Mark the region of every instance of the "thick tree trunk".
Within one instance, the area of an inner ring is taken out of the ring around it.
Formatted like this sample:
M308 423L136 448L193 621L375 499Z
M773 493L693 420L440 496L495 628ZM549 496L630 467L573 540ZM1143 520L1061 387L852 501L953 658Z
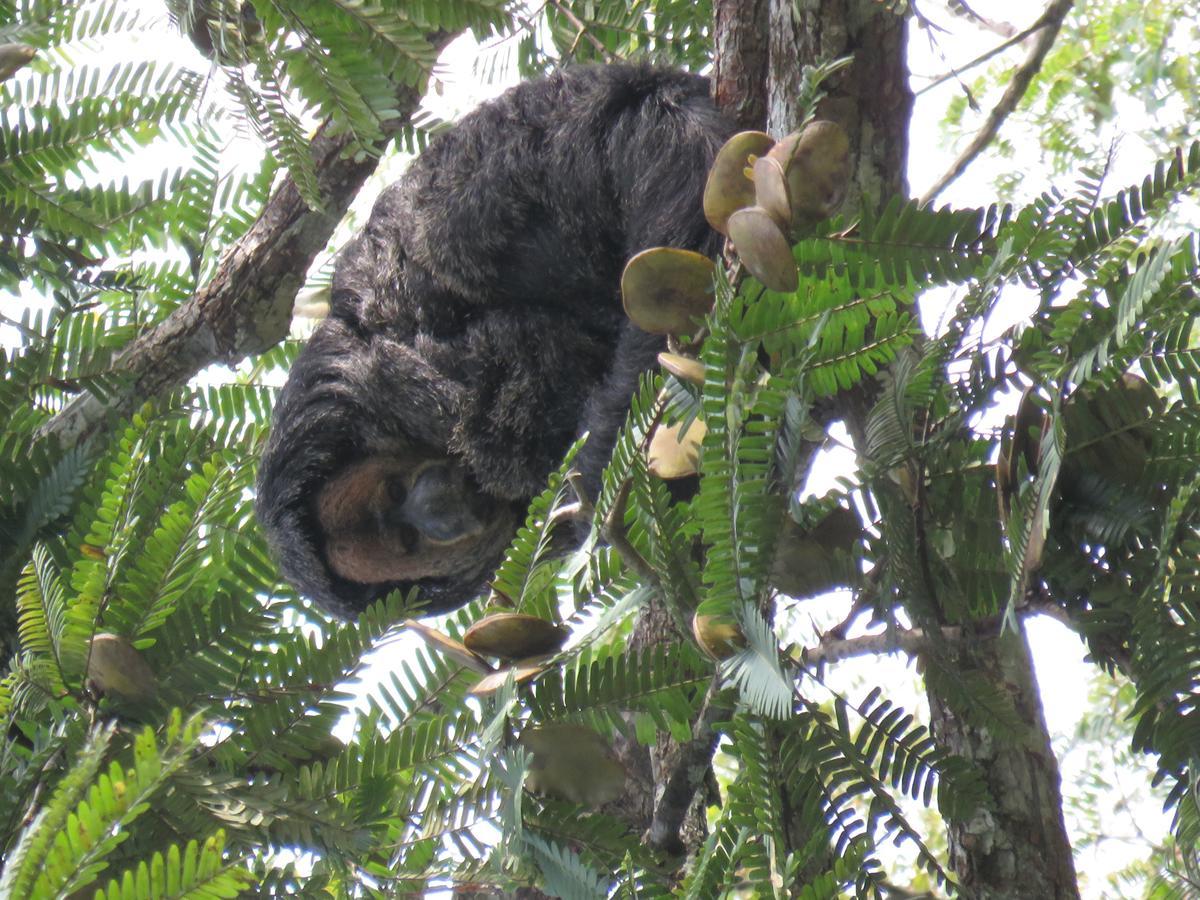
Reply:
M1062 817L1058 767L1050 747L1029 652L1022 632L998 640L981 642L959 653L958 665L981 674L1010 697L1028 729L1027 741L1003 743L958 718L936 694L929 694L934 734L947 748L977 763L985 774L994 802L966 822L950 826L950 864L966 896L981 898L1078 898L1071 850ZM849 134L854 156L854 189L850 193L851 205L867 196L877 203L907 192L905 173L913 99L905 60L906 22L871 0L769 0L768 131L779 136L791 131L801 113L795 106L802 66L850 56L853 64L830 79L819 115L838 122ZM871 386L839 398L837 416L845 419L853 435L861 436L871 399Z
M1009 697L1028 731L1025 735L1000 741L988 731L966 723L933 694L929 694L933 734L947 749L974 762L983 773L994 804L950 828L950 861L965 896L982 900L1024 897L1057 900L1079 897L1071 848L1063 820L1058 764L1050 745L1028 643L1021 623L1017 632L1009 632L998 639L960 644L954 661L960 670L976 672Z
M714 0L714 42L713 97L718 106L743 130L762 130L766 127L767 77L769 59L768 0Z
M853 155L853 178L859 194L850 193L850 204L858 203L863 195L880 201L907 191L906 177L908 133L914 99L909 84L905 47L907 29L904 18L887 13L880 3L869 0L769 0L770 61L768 83L768 129L772 134L785 135L796 125L801 111L796 108L803 67L851 56L853 63L825 83L827 96L818 111L820 116L838 122L848 133Z

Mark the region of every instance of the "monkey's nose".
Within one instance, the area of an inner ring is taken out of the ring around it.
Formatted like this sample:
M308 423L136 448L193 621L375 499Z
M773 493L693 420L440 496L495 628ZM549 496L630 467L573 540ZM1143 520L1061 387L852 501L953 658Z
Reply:
M478 532L483 525L472 509L470 491L461 475L448 465L436 464L427 467L418 474L400 510L403 521L419 530L428 540L439 543L451 543Z

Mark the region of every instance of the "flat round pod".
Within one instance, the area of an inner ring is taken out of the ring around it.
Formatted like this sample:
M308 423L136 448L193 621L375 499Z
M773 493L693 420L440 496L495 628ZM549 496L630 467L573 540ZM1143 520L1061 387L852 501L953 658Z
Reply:
M521 684L530 680L548 668L540 660L518 661L510 667L489 673L477 682L467 693L479 697L486 697L494 694L507 682L510 672L516 684Z
M7 80L33 60L37 52L33 46L22 43L1 43L0 48L0 82Z
M711 259L697 252L661 246L641 252L630 259L622 273L621 286L624 310L631 321L644 331L656 334L684 334L694 332L699 321L712 308L714 297L713 279L715 267Z
M553 653L561 648L567 637L567 631L560 626L539 617L513 612L502 612L489 615L475 623L464 633L463 642L467 649L482 656L495 657L504 660L520 660Z
M727 221L736 210L755 204L755 190L753 182L747 175L756 158L765 155L775 142L768 134L756 131L747 131L733 135L720 149L709 172L703 196L703 208L706 219L716 231L727 235Z
M794 291L798 285L798 271L787 240L777 224L766 211L758 207L752 207L735 212L729 219L729 237L733 242L739 257L753 275L767 287L773 290L784 292Z
M157 691L157 678L153 670L126 636L109 633L97 633L92 638L88 654L87 671L88 681L100 692L106 695L112 695L121 700L140 701L150 700Z
M667 480L682 478L697 474L700 449L707 430L705 423L698 419L692 421L686 431L681 433L679 425L660 425L655 429L647 453L648 469L652 475Z
M534 755L526 777L526 786L532 793L553 796L566 801L593 808L621 797L625 782L625 771L602 736L588 728L568 723L555 723L528 729L520 736L520 743Z
M466 667L481 674L493 672L492 668L487 662L471 651L462 643L439 631L416 620L407 619L402 626L411 631L433 649Z
M791 217L791 205L788 186L782 164L770 155L757 160L753 167L753 174L755 193L755 205L764 209L782 230L790 227Z
M659 352L657 359L662 368L679 379L703 387L705 371L704 366L698 359L668 352Z
M734 655L746 645L745 636L738 625L730 617L698 613L693 615L692 626L693 634L699 646L711 657L716 660L724 660Z
M833 121L817 120L810 123L800 132L787 136L772 148L769 155L781 164L785 173L791 204L791 220L794 227L806 221L828 217L843 199L850 174L850 141L844 130Z

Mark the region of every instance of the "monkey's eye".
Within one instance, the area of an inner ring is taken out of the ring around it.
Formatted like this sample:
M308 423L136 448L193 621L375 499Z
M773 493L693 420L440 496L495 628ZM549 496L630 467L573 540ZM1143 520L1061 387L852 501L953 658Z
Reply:
M389 498L394 504L403 505L407 499L408 491L403 479L399 478L389 479L387 486L387 491Z

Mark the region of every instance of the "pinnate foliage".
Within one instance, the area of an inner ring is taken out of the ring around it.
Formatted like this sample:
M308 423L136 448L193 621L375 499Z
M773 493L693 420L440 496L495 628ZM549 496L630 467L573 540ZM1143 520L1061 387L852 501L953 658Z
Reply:
M224 172L201 74L178 66L70 61L63 49L150 27L115 3L0 5L5 38L33 41L51 61L1 86L0 291L40 299L18 322L0 383L0 584L12 610L10 653L0 686L0 720L9 738L0 754L0 891L12 896L236 896L239 891L393 895L471 879L507 888L533 883L562 896L882 895L890 880L880 848L895 840L909 847L928 881L950 889L946 865L919 809L961 822L991 802L979 772L947 751L880 684L852 697L837 687L819 638L788 626L808 595L842 585L866 599L883 629L926 628L925 678L964 719L1003 735L1015 732L1012 706L985 681L952 676L945 628L1011 621L1033 597L1057 603L1083 634L1095 659L1132 677L1135 747L1156 755L1170 792L1180 853L1195 854L1199 586L1197 236L1171 231L1171 212L1197 193L1200 143L1168 157L1137 184L1109 197L1101 169L1022 207L928 210L898 198L859 220L825 222L794 246L801 286L786 294L722 272L700 355L703 385L653 373L634 399L580 549L561 511L571 502L566 463L536 501L496 577L496 590L524 611L565 620L573 639L536 677L475 698L476 672L415 643L370 685L356 683L411 609L392 596L352 623L333 623L279 582L249 507L254 463L275 391L262 374L290 363L294 345L274 349L238 372L154 398L103 436L65 449L42 438L44 424L83 392L103 398L121 379L115 355L187 299L252 220L276 174L272 163L241 177ZM398 87L422 84L432 58L426 34L503 26L505 9L485 2L292 4L253 1L256 25L214 58L249 118L313 202L319 201L300 123L311 112L371 150L391 127ZM681 880L611 807L591 809L522 788L536 763L519 738L537 726L572 724L632 745L690 738L713 697L722 804ZM874 378L883 386L859 441L861 472L823 497L801 499L796 488L823 436L821 404ZM706 424L698 490L680 501L647 471L643 448L658 424L693 419ZM867 525L815 582L781 594L779 556L807 546L834 509ZM89 673L91 640L99 632L121 635L155 674L146 699L102 692ZM188 148L181 164L142 181L97 176L93 158L126 156L160 139ZM687 628L696 610L737 622L745 646L719 663L699 651ZM658 604L679 624L676 642L643 649L629 640L639 611ZM956 292L943 327L924 335L914 304L933 287ZM596 4L601 44L628 40L632 11ZM1021 296L1032 308L992 338L980 326ZM478 601L439 624L456 637L485 612ZM1029 415L997 423L986 413L1023 395ZM240 4L203 4L218 22L245 24ZM178 3L174 15L186 25L202 4Z

